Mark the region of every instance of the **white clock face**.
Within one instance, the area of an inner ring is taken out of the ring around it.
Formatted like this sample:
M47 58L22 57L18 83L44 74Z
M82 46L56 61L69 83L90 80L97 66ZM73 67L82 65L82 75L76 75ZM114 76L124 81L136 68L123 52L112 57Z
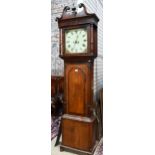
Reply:
M78 29L74 29L65 31L65 49L66 53L86 53L87 51L87 29L85 28L80 28Z

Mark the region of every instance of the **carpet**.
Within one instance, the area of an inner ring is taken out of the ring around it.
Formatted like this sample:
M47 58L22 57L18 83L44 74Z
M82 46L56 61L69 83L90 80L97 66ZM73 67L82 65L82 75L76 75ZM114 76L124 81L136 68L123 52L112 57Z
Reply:
M51 140L53 140L58 134L58 130L60 125L61 117L55 118L56 117L52 117L51 120Z
M94 155L103 155L103 139L102 137L94 153Z
M52 117L51 120L51 140L53 140L58 134L58 130L60 125L61 117L55 118L56 117ZM103 155L103 139L101 139L94 153L94 155Z

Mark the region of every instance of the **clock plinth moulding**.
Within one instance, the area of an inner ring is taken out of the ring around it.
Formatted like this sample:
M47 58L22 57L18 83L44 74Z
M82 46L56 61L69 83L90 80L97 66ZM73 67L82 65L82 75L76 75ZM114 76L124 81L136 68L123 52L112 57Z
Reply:
M64 114L62 117L62 142L60 148L62 150L69 150L75 152L86 154L93 154L95 148L97 143L96 136L96 126L97 120L93 113L93 83L94 79L93 75L94 69L94 60L97 56L97 25L99 20L95 13L91 14L87 12L85 5L81 3L77 6L80 8L83 8L81 12L78 12L76 7L71 8L67 6L64 9L61 17L56 19L58 23L60 39L59 44L59 55L64 61L64 107Z

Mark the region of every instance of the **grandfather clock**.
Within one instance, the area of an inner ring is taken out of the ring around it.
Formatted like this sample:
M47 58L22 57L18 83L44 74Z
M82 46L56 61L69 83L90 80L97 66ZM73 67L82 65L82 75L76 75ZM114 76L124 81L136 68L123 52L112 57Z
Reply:
M57 19L59 28L60 38L60 42L59 46L60 50L60 56L64 61L64 95L65 99L64 106L64 114L62 117L62 142L60 147L61 151L64 150L70 150L75 151L79 153L89 154L93 154L94 150L96 146L96 119L93 113L93 74L94 60L97 56L97 24L99 20L96 14L89 14L86 9L85 5L81 3L77 6L83 10L80 12L77 11L76 7L71 8L67 6L64 9L61 17Z

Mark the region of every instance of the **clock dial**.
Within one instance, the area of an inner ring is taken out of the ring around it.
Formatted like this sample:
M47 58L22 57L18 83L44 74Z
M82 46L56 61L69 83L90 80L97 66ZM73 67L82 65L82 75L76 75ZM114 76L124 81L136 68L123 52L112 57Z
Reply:
M66 53L86 53L87 49L87 29L85 28L81 28L79 29L74 29L65 31L65 49Z

